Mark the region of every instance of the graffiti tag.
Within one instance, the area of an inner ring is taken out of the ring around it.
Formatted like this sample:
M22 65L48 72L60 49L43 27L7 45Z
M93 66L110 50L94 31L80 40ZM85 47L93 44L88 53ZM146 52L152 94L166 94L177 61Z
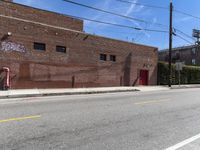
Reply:
M143 67L148 68L153 67L153 64L144 64Z
M1 42L1 45L0 50L3 51L10 52L15 51L23 53L27 52L26 51L26 49L24 45L12 42Z

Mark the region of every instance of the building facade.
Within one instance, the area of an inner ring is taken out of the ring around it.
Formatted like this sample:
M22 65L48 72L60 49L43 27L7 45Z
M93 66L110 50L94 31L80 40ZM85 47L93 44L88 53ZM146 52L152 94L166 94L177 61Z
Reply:
M7 86L14 89L23 88L61 88L84 87L95 87L118 86L150 85L155 85L157 82L157 56L158 58L157 48L148 46L121 41L89 34L83 32L83 21L72 18L64 15L42 10L26 6L7 1L0 0L0 69L0 88Z
M185 65L200 66L200 51L199 46L195 45L190 45L192 46L186 46L174 48L172 51L172 61L173 63L178 62L183 62ZM169 49L168 51L168 49L164 50L159 51L158 57L159 55L159 61L164 61L168 62Z

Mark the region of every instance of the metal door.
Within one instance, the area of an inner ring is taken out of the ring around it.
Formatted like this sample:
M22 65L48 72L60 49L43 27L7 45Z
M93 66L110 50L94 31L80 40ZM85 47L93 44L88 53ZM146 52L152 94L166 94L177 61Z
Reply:
M149 71L147 70L140 70L140 79L139 84L142 85L148 85Z

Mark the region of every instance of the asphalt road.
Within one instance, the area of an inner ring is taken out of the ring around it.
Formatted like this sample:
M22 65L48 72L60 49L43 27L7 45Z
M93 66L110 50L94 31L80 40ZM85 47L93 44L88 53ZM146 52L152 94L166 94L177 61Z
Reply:
M114 93L108 94L85 95L35 98L14 99L17 101L4 100L0 100L0 150L163 150L168 148L168 150L175 150L179 148L182 150L200 149L200 89L182 89L177 90L150 92Z

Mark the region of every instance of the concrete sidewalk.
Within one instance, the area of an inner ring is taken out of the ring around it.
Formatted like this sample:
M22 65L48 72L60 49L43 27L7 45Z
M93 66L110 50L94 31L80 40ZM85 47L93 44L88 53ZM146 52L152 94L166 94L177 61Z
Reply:
M24 89L16 90L0 91L0 99L9 98L15 98L30 97L47 96L67 95L71 95L86 94L90 94L105 93L120 92L124 92L139 91L134 87L105 87L101 88L85 88L61 89Z
M85 94L89 94L106 93L123 92L127 92L144 91L156 91L165 90L169 90L169 88L165 86L140 86L136 87L110 87L92 88L82 88L64 89L24 89L16 90L0 91L0 99L11 98L16 98L31 97L48 96L67 95L72 95Z
M123 92L136 92L134 91L146 92L161 91L173 89L193 88L200 88L200 84L196 84L192 85L180 85L182 86L176 85L172 85L171 89L167 86L145 86L127 87L110 87L92 88L77 88L69 89L71 88L65 89L24 89L16 90L0 91L0 99L13 98L35 97L46 96L50 96L69 95L90 94L106 93Z
M172 85L172 88L170 89L179 89L192 88L200 88L200 84L191 84L189 85L179 85L181 86L177 85Z

